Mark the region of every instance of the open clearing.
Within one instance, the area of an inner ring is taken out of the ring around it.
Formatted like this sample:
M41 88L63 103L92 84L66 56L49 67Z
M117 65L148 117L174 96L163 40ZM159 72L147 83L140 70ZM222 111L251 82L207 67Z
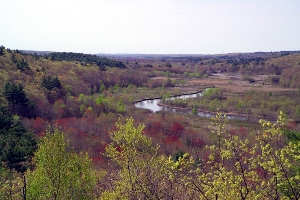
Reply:
M256 81L253 83L249 83L249 81L245 81L241 75L234 75L221 74L217 75L214 75L207 78L197 79L198 78L185 79L186 83L179 87L175 87L180 91L181 94L186 93L194 92L204 88L213 87L218 87L229 96L235 93L244 93L251 90L265 92L290 92L295 91L298 89L289 88L285 88L275 85L271 85L268 81L268 76L264 75L258 75L251 77ZM154 77L153 80L166 80L166 77ZM183 79L177 78L169 78L175 80L181 80ZM174 91L175 88L169 88L170 91Z

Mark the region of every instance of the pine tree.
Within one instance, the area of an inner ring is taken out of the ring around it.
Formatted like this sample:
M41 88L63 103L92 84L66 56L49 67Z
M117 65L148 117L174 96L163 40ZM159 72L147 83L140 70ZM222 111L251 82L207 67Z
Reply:
M57 77L53 78L52 77L48 75L49 76L44 76L42 80L42 86L46 88L47 90L51 90L55 88L55 87L59 89L61 89L61 84L58 78Z
M33 103L27 97L22 85L21 84L17 85L13 83L9 82L6 82L4 86L4 88L3 93L5 97L9 104L9 107L11 111L13 114L17 114L21 116L31 118L36 116L35 107Z
M4 46L0 46L0 56L3 55L4 55L4 51L5 47Z
M11 112L5 107L0 107L0 150L1 148L0 155L0 164L2 161L10 171L14 169L18 172L22 172L26 171L27 167L27 163L33 155L33 153L37 147L37 142L35 138L34 134L28 131L22 126L21 121L18 116L13 116Z

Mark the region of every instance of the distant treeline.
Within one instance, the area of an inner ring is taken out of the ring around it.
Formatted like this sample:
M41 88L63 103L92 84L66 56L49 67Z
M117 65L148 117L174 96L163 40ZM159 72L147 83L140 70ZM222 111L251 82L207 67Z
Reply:
M123 62L110 59L103 57L99 57L95 55L86 54L80 53L76 53L68 52L70 53L64 52L54 52L44 56L46 58L50 58L51 60L60 61L64 60L69 61L77 61L85 63L94 64L95 64L100 68L104 70L106 66L120 68L126 68L126 66Z

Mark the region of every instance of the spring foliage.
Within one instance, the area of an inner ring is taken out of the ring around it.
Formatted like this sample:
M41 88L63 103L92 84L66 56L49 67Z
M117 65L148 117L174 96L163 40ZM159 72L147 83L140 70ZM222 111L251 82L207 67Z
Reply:
M125 124L118 122L116 131L111 132L111 138L113 141L106 149L106 155L112 159L113 163L117 164L120 169L117 173L113 175L112 188L104 191L102 198L105 199L166 199L170 198L207 199L300 199L300 182L299 157L300 141L289 141L284 133L285 129L285 119L281 112L278 121L274 123L262 120L260 122L264 130L256 133L255 143L251 144L248 139L243 140L238 135L227 133L225 124L226 118L219 113L213 121L212 134L214 138L215 144L206 147L209 154L207 158L202 158L196 162L186 153L176 160L158 155L158 146L153 146L150 139L147 138L142 134L144 126L140 124L136 129L133 125L133 119L127 119Z
M187 153L182 152L176 158L159 154L159 145L154 145L150 139L144 135L144 125L135 126L133 118L121 118L116 124L116 129L109 133L111 143L106 146L104 155L110 159L104 178L100 180L100 193L95 192L98 176L97 172L92 169L91 162L87 155L74 153L60 131L55 128L54 133L47 133L40 143L34 158L35 170L25 172L27 179L27 199L170 199L300 199L300 140L296 137L299 133L288 131L283 113L281 113L276 123L263 120L259 121L264 130L256 132L255 142L251 142L247 139L243 139L235 132L227 132L226 125L226 116L219 114L212 121L212 138L215 143L206 147L207 156L195 160ZM15 179L15 183L22 183L20 179ZM5 174L5 171L1 171L0 175Z
M38 150L35 155L34 160L36 166L33 171L28 171L27 173L28 189L27 187L28 195L28 199L92 199L95 197L93 192L97 183L97 173L92 168L91 161L87 154L78 155L70 149L69 143L65 141L65 138L63 133L56 129L55 128L54 133L48 133L42 140L39 145Z
M188 188L198 193L200 199L300 199L299 174L299 154L300 142L296 141L292 142L287 140L284 134L284 118L281 112L279 118L275 124L261 119L260 123L265 129L261 132L257 132L254 145L247 140L240 139L238 135L227 134L224 130L224 124L219 113L213 122L215 128L213 133L217 139L214 145L206 147L211 152L207 159L202 159L199 165L195 168L191 166L189 172L182 181L189 186Z
M106 156L110 157L114 163L120 168L119 172L113 175L112 180L113 189L104 191L101 199L136 199L151 198L155 197L160 199L164 197L164 186L166 171L166 157L162 156L158 156L158 146L152 145L152 141L143 134L144 125L139 125L138 127L134 127L134 120L130 118L126 120L124 125L120 119L116 124L117 130L110 133L111 140L113 142L106 147Z

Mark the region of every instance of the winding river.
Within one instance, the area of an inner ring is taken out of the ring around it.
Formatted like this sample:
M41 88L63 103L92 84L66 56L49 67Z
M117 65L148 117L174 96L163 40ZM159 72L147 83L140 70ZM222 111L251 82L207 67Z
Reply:
M172 112L180 114L191 114L191 110L184 109L178 108L171 108L163 106L158 105L158 104L161 100L160 98L158 99L149 99L140 101L135 103L135 105L137 108L148 109L152 111L154 113L160 111ZM198 92L198 93L182 95L174 97L171 97L170 100L178 99L195 98L199 96L202 96L202 92ZM203 117L209 117L207 118L215 117L216 115L212 113L198 111L197 115ZM228 120L229 119L244 120L249 120L249 117L231 115L227 115Z

